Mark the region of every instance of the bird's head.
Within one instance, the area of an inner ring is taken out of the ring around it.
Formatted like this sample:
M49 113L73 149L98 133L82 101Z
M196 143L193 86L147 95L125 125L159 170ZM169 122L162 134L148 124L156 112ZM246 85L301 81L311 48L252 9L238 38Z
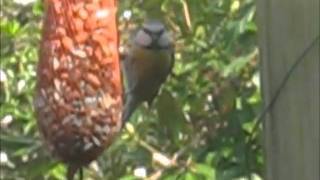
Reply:
M170 35L165 28L165 27L160 21L156 20L147 20L143 25L141 29L139 29L135 37L134 38L134 43L139 46L144 48L153 49L167 49L172 47L172 40Z

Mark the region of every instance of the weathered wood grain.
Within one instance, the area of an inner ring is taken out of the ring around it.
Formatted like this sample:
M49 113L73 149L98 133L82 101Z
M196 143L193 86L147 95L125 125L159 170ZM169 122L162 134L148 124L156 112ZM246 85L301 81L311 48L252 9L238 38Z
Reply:
M312 48L305 57L300 65L293 73L275 104L264 121L264 137L266 161L266 180L319 180L319 148L320 144L319 129L319 79L320 75L319 70L319 40L316 45ZM259 41L262 61L261 65L263 92L263 96L266 104L269 102L286 73L297 58L303 51L315 38L319 36L319 0L258 0L257 4L259 35Z

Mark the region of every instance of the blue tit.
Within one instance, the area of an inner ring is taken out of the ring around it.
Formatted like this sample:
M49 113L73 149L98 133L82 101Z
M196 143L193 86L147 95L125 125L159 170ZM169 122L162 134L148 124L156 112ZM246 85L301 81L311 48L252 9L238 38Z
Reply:
M164 83L167 77L171 72L174 62L174 50L173 41L168 31L166 31L165 27L159 20L149 20L144 23L141 29L139 29L131 41L131 43L126 57L123 62L123 66L124 76L127 82L125 97L125 103L122 117L123 123L127 122L134 111L141 103L146 101L149 107L157 94L162 83Z

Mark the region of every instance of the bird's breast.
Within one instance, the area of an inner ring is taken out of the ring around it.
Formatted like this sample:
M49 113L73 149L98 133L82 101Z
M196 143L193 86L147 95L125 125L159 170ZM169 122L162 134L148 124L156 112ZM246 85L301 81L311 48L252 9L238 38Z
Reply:
M159 50L148 49L144 49L140 47L136 47L135 52L134 51L132 60L136 62L131 63L136 67L133 68L137 69L138 76L142 79L148 79L148 77L155 77L159 76L166 75L165 73L169 70L171 63L172 59L170 50L163 49Z

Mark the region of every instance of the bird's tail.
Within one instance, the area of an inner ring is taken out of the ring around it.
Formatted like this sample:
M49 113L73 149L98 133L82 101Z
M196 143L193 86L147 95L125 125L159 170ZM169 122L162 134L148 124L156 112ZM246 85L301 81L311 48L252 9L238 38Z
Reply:
M78 167L71 165L69 165L67 170L67 174L66 177L67 175L67 180L74 180L74 176L78 169Z

